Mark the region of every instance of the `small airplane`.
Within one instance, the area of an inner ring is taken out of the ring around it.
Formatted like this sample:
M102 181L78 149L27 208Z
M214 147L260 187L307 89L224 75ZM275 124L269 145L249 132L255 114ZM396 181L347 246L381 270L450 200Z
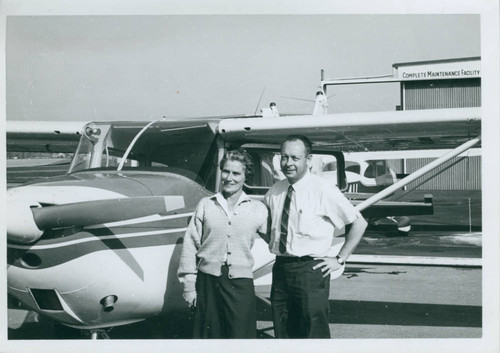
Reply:
M10 188L6 191L7 229L8 293L26 307L67 326L91 331L91 338L106 337L106 328L137 322L153 316L183 310L186 306L182 298L182 289L176 275L184 233L195 206L201 198L213 194L219 189L221 177L218 165L225 151L230 148L243 147L253 156L256 169L254 179L247 181L246 192L256 198L261 198L280 174L273 166L273 158L279 151L281 141L289 134L304 134L312 140L314 154L318 160L327 160L331 167L319 170L342 190L348 190L344 152L363 151L411 150L441 148L450 151L427 166L393 183L383 190L365 199L352 201L367 218L432 213L432 202L397 202L384 200L387 196L468 149L480 145L481 114L478 108L455 109L269 117L223 117L188 119L168 119L151 122L125 121L92 122L87 124L48 122L38 127L28 122L7 125L7 149L25 146L43 151L65 152L80 139L67 174L30 182L22 186ZM256 285L268 284L274 257L263 240L256 242L253 249L255 259L254 276ZM342 246L342 237L337 237L331 251L334 255Z

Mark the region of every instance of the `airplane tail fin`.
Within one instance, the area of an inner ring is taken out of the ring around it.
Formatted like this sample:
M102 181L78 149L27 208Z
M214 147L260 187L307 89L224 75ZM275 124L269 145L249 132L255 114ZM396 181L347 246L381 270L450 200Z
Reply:
M273 101L271 104L270 102L270 107L261 109L262 114L263 118L274 118L279 117L279 113L275 103Z
M322 91L318 91L316 94L315 106L314 107L313 114L311 115L327 115L328 113L328 105L327 98Z

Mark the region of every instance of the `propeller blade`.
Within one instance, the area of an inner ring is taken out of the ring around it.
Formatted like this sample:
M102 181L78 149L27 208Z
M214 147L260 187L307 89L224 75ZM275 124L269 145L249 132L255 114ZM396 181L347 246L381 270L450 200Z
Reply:
M35 222L41 230L74 226L85 226L119 221L152 215L165 213L184 207L184 201L182 196L154 196L150 197L142 197L102 200L81 202L40 208L32 209Z
M36 204L16 204L16 209L24 208L23 219L16 218L7 224L8 241L20 243L32 243L40 238L44 230L77 226L86 226L126 220L157 214L165 214L185 207L183 196L152 196L150 197L141 197L112 199L88 201L44 207L36 207ZM31 212L31 221L27 213Z

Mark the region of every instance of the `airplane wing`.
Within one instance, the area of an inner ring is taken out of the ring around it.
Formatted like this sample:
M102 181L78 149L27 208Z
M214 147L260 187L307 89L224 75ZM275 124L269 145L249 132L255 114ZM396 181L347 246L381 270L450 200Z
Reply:
M26 183L34 179L40 179L60 175L66 173L69 167L71 160L70 158L40 158L32 159L8 159L6 164L7 168L7 188Z
M227 141L242 141L246 143L271 143L278 144L289 134L302 134L310 138L315 147L328 150L339 150L349 152L396 150L448 149L480 135L481 123L480 108L456 108L454 109L443 109L335 114L320 116L308 115L261 119L230 119L222 120L219 124L218 131Z
M26 152L24 151L34 152L71 153L75 151L81 135L81 131L86 122L76 121L72 122L54 121L7 121L7 142L6 146L8 152Z

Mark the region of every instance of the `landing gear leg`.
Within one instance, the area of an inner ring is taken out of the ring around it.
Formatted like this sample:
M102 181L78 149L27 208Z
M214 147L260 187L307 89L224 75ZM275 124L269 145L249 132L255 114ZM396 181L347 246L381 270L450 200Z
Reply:
M107 330L103 329L98 329L94 330L91 330L90 332L91 338L92 340L103 339L110 339L110 337Z

